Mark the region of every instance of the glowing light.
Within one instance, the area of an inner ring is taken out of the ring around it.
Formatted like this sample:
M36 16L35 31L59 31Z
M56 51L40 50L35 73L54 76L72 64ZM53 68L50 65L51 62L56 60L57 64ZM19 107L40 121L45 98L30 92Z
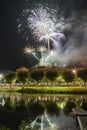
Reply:
M43 52L47 50L48 49L43 46L40 47L39 46L37 50Z
M27 54L32 54L39 62L40 58L39 55L36 53L34 49L29 47L25 47L24 49L24 53Z
M3 74L0 74L0 80L3 76Z
M47 123L49 125L50 129L54 128L54 123L51 123L51 122L47 114L47 113L46 109L43 115L41 115L37 116L35 120L30 124L31 128L35 128L36 124L37 125L42 129L39 130L44 130L45 128L43 127L47 127ZM39 118L41 121L39 124L37 121ZM45 122L43 121L46 120ZM45 123L45 124L44 125L44 123Z
M34 49L26 46L24 49L24 53L29 54L35 51L34 50Z
M33 55L38 62L39 60L39 65L41 66L45 65L45 66L49 64L48 61L48 60L52 54L51 55L52 51L51 50L48 54L47 48L46 48L43 46L37 48L37 50L33 48L26 46L23 51L24 51L24 54L29 55ZM39 56L38 52L41 52L41 56Z
M3 108L5 104L5 101L3 97L2 102L0 102L0 104Z
M76 70L74 69L71 71L75 74L76 74Z
M64 107L62 103L60 105L61 109L65 108Z

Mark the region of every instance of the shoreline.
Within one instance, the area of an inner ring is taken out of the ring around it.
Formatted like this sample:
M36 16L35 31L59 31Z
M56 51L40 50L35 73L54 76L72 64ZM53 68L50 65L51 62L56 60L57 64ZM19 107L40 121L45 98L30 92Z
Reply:
M43 87L39 86L41 87L37 86L39 87L35 86L32 87L30 86L23 87L19 86L5 87L0 86L2 87L0 87L0 92L18 92L23 93L36 94L34 93L39 94L39 93L42 94L87 94L87 87L81 87L75 86L73 87L69 86L71 87L65 86L61 86L53 87L49 87L45 86L47 87Z

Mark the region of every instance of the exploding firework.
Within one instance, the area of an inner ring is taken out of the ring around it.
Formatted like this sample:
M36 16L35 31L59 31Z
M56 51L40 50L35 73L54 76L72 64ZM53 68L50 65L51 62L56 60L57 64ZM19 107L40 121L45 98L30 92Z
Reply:
M48 49L46 47L42 46L38 47L37 50L41 52L44 52Z
M26 54L30 54L34 52L34 48L31 48L26 46L24 49L24 53Z
M24 54L29 55L35 56L34 57L38 62L39 60L39 64L40 66L47 65L49 64L48 60L49 61L51 54L51 50L48 54L48 52L47 48L46 48L43 46L37 48L37 50L33 48L26 46L24 49ZM37 53L39 52L42 54Z
M32 54L39 62L40 59L39 54L38 56L38 52L37 54L34 48L27 47L27 45L24 49L24 54L29 54L27 55Z
M41 37L48 37L49 34L55 31L55 22L57 21L52 18L50 13L48 12L47 11L47 10L42 7L44 6L40 6L40 7L36 9L31 11L31 15L29 16L28 21L29 28L31 28L34 38L35 37L40 40L43 38Z
M26 19L27 20L22 19L23 21L19 22L18 29L23 31L23 30L25 31L24 35L25 34L28 32L25 30L30 30L31 28L31 31L33 38L42 43L42 46L39 47L35 49L34 48L26 47L24 49L24 53L26 54L30 54L28 55L32 54L39 62L39 65L45 65L53 63L52 58L53 60L53 53L51 53L55 51L55 48L59 50L61 41L61 39L65 39L65 37L61 30L62 30L62 29L64 25L64 20L63 18L59 18L57 19L56 15L57 11L53 9L51 9L47 7L44 8L43 6L39 5L39 7L32 10L30 10L28 9L23 11L23 15L21 16L25 17L23 16L27 16ZM25 22L27 26L23 25L23 22L25 21L27 22ZM29 39L27 35L26 40L28 40ZM26 27L26 29L22 29L24 28L22 27ZM40 56L39 53L36 52L41 52ZM52 47L51 49L51 45L52 43ZM48 45L45 45L46 44ZM54 50L51 50L52 49Z
M44 40L45 41L46 41L48 45L48 49L50 49L50 41L49 43L50 39L53 43L57 44L58 42L59 37L62 37L60 36L64 34L58 32L63 25L64 24L63 20L61 20L63 21L59 20L58 24L57 21L54 14L55 14L56 11L48 8L44 9L43 6L40 6L40 7L36 9L31 11L31 14L28 18L28 25L32 32L33 36L34 37L38 39L40 41ZM58 36L58 39L57 40L53 38L56 36Z

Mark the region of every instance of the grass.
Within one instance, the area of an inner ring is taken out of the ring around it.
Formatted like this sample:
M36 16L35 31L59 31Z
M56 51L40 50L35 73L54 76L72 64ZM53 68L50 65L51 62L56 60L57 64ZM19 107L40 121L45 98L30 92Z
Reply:
M60 86L62 87L37 87L39 88L35 87L27 87L23 90L20 90L27 93L52 93L50 94L54 93L52 94L57 93L65 93L70 94L68 93L73 94L81 94L82 93L87 94L87 88L83 87L85 88L79 87L64 87Z
M36 93L42 93L55 94L55 93L64 94L64 93L67 94L87 94L87 87L83 87L73 86L74 87L70 86L71 87L65 86L52 87L44 86L43 87L37 86L39 87L31 86L33 87L27 86L23 88L20 86L15 86L13 87L9 88L11 87L0 87L0 92L14 92L29 93L33 94Z

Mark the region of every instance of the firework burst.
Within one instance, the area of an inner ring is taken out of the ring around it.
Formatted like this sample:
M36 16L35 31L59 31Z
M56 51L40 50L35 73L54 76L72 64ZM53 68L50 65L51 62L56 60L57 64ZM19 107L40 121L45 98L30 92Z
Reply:
M40 6L40 7L36 9L31 11L31 14L28 19L28 24L29 28L31 28L33 36L40 40L43 38L41 37L48 37L50 33L54 32L55 30L55 25L56 19L51 16L51 13L49 13L50 10L47 11L47 9L44 9L43 6ZM52 13L54 13L53 10Z
M64 19L60 17L58 18L56 13L58 12L54 9L51 9L47 7L44 8L42 5L39 5L38 8L36 8L32 10L27 9L23 10L23 14L22 15L23 17L21 21L19 19L19 23L18 27L19 31L24 31L24 35L29 34L27 32L30 30L34 39L40 42L48 43L47 44L47 46L43 45L35 49L29 47L25 47L24 50L24 54L30 54L28 55L32 54L40 63L40 60L43 64L43 62L47 64L50 58L52 61L51 54L51 49L50 40L53 45L54 46L56 46L56 48L59 47L60 41L61 38L65 38L63 34L61 33L60 33L64 25ZM29 36L27 35L26 37L26 41L30 40L29 39ZM37 52L41 52L41 58L39 55ZM55 51L55 47L54 48Z
M40 56L38 54L35 50L34 48L28 47L26 46L24 49L24 54L31 55L33 55L36 59L37 60L39 61L40 60Z

